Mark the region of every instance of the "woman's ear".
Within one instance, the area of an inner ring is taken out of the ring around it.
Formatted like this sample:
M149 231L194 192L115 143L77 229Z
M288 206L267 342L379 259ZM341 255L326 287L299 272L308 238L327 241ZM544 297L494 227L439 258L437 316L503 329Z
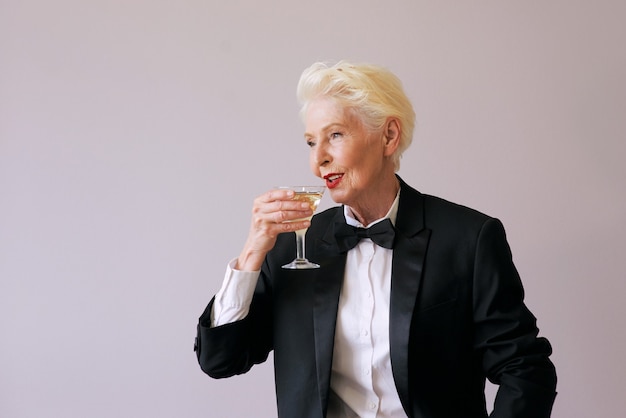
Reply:
M385 156L391 156L396 150L399 146L401 133L401 127L398 119L393 117L389 117L386 122L383 132L384 145L385 149Z

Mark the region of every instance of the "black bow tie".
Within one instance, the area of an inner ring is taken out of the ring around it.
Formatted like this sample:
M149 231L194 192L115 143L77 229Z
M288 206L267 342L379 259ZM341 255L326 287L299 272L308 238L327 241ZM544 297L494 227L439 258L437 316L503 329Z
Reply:
M347 251L355 247L361 239L368 238L378 245L389 249L393 248L395 233L394 227L389 218L379 222L368 228L360 228L349 225L344 222L335 224L335 237L341 252Z

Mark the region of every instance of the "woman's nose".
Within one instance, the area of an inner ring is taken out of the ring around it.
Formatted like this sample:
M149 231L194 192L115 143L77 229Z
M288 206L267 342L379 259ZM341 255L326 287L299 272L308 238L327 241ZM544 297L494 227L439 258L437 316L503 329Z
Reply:
M322 144L319 144L319 145L315 147L314 153L314 158L316 165L321 167L327 165L330 161L330 156L328 152L328 150L326 146Z

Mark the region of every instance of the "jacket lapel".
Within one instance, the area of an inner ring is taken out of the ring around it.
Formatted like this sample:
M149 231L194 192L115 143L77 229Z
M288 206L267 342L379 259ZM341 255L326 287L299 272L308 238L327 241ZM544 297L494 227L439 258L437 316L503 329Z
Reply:
M409 343L411 323L416 301L422 278L423 266L431 231L424 228L424 209L423 198L421 194L407 185L400 179L401 186L400 199L396 224L396 239L394 247L392 266L392 277L390 301L390 354L394 378L400 399L406 411L412 410L409 387Z
M334 235L334 220L343 220L343 213L339 208L322 238L315 243L316 260L322 267L316 271L316 277L314 289L314 313L313 317L318 390L322 409L325 413L327 408L331 374L335 331L339 299L345 269L346 255L340 253Z

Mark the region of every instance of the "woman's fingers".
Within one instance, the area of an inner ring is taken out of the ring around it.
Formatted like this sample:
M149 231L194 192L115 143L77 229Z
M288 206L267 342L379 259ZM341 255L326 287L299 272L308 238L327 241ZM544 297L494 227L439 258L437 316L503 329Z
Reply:
M260 196L255 200L253 208L253 223L258 226L262 226L262 224L280 224L279 228L272 228L283 232L292 231L302 228L302 223L295 229L289 225L281 225L284 223L310 217L313 213L308 203L300 201L293 200L293 192L284 190L274 190Z
M292 199L295 195L293 191L276 189L268 192L256 198L253 205L251 226L247 240L243 250L238 259L237 268L248 270L258 270L266 254L274 245L279 234L304 229L310 226L310 218L313 213L308 203Z

